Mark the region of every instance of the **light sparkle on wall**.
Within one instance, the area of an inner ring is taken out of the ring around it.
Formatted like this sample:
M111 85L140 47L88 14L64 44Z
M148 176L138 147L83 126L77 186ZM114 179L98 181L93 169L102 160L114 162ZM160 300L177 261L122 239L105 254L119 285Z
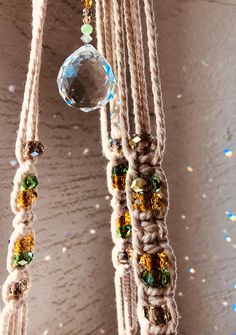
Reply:
M225 147L224 152L225 156L229 158L231 158L233 155L233 153L230 149L226 148Z

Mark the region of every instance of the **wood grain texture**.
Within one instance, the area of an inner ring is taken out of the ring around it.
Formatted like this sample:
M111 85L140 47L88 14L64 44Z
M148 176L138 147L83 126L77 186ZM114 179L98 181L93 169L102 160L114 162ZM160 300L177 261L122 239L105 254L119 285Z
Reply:
M178 283L177 296L181 317L179 335L233 334L236 330L235 312L231 311L230 304L236 303L235 292L232 287L235 281L235 253L236 235L235 226L224 217L227 210L235 210L236 183L235 174L235 156L230 159L223 156L223 148L230 146L236 151L235 141L236 107L236 20L236 0L209 1L203 0L155 0L155 8L158 21L161 70L167 125L167 149L164 163L170 185L171 207L168 218L170 237L178 259ZM113 271L110 255L112 247L109 222L110 211L105 178L106 160L102 158L98 112L87 114L69 110L58 95L55 79L59 68L64 59L80 45L80 14L79 1L71 0L49 1L44 43L40 95L40 136L47 149L38 166L40 185L37 207L37 249L32 268L33 286L30 295L29 334L78 335L116 334ZM12 215L9 205L12 178L14 174L14 147L29 53L31 9L27 0L0 1L0 168L0 224L0 279L2 283L6 276L5 263L8 238L12 230L11 225ZM229 231L233 242L227 243L224 239L224 228ZM190 265L197 270L193 276L187 271ZM16 89L14 93L9 92L8 85L15 85ZM191 165L194 169L192 173L187 172L186 165ZM228 306L223 306L223 301L227 301ZM191 258L187 262L185 256Z

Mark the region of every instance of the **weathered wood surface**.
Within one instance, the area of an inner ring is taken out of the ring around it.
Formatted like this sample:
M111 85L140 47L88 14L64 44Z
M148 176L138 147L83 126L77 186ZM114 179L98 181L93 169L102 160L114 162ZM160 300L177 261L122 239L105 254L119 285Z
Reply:
M226 219L224 211L235 210L235 158L226 158L223 154L223 148L230 146L236 151L235 139L236 109L236 0L207 1L155 0L158 17L159 46L167 128L167 150L164 163L170 185L171 205L168 222L171 241L178 259L178 281L177 298L181 315L179 335L233 334L236 330L235 314L230 307L236 300L234 286L235 281L235 252L236 240L235 225ZM40 188L37 209L37 249L32 268L33 286L30 294L29 335L46 334L71 335L116 334L113 276L113 270L110 258L112 245L109 224L110 209L105 180L105 170L106 160L102 158L99 130L99 113L85 114L69 110L58 96L55 80L60 65L69 54L80 45L80 34L79 1L71 0L49 1L44 44L40 97L40 135L48 150L39 163ZM12 216L9 206L9 196L11 189L11 180L14 174L14 145L29 52L31 11L29 1L1 0L0 5L0 177L0 252L0 283L6 278L5 263L8 238L12 230L11 225ZM224 229L228 230L232 240L229 244L224 239ZM15 85L15 93L9 92L8 85ZM187 271L192 266L197 272L192 275ZM193 166L193 173L187 172L187 165Z

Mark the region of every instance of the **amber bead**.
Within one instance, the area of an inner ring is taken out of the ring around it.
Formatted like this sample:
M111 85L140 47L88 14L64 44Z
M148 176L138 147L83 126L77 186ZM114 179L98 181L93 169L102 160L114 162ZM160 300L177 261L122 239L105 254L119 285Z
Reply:
M139 263L148 271L151 272L153 269L153 264L154 256L156 255L145 253L140 257L140 259Z
M126 175L128 171L128 165L127 163L123 163L113 167L112 170L112 177L113 187L119 190L123 190L125 189L126 181Z
M116 223L116 224L118 227L123 226L129 224L130 224L131 220L131 218L129 212L126 210L124 214L117 218Z
M15 244L15 248L14 249L15 253L19 253L18 254L26 252L31 252L33 250L35 243L34 237L30 234L28 234L22 238L17 240Z
M123 215L117 218L116 223L116 229L118 237L124 238L128 238L131 237L131 230L132 232L131 224L131 220L130 215L128 211L126 211Z
M141 272L141 276L145 285L149 287L163 288L167 287L170 281L170 274L167 268L166 268L169 264L169 260L167 254L163 252L156 254L151 254L145 253L140 257L139 262L139 263L143 269Z
M169 258L166 252L165 251L161 251L163 252L158 253L159 262L159 266L161 269L166 268L169 264Z
M113 176L112 178L113 182L113 186L114 188L119 190L123 190L125 189L126 181L126 176Z
M93 4L93 0L81 0L82 4L83 7L86 8L90 9L91 8Z
M159 193L153 193L151 199L152 208L155 210L164 210L166 206L165 202L161 194Z
M132 197L133 203L133 209L136 209L142 212L153 209L152 208L152 204L151 202L152 198L152 194L150 193L133 193Z
M37 192L33 189L28 189L30 190L21 191L18 196L17 204L19 208L27 209L31 208L31 207L37 198Z

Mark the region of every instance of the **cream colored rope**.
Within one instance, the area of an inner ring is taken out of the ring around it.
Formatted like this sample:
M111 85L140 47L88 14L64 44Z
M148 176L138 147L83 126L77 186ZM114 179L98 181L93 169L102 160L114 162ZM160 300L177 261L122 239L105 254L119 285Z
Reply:
M178 314L174 297L176 281L176 260L169 243L165 219L168 209L168 187L166 177L160 164L163 157L165 138L165 128L159 71L159 64L157 52L155 19L152 0L140 0L134 4L133 0L113 0L113 9L115 31L115 58L117 83L119 100L120 128L122 139L122 150L124 157L128 162L129 167L126 180L126 203L131 216L132 230L132 256L135 279L138 294L137 305L139 326L142 335L155 335L159 334L172 335L177 334ZM147 89L145 71L145 65L149 67L151 78L154 110L156 121L156 136L151 136L151 131L149 111L147 99ZM136 301L131 299L130 305L122 306L122 313L118 312L118 321L120 317L123 321L119 323L119 334L126 333L127 329L123 329L121 324L129 325L133 307L136 310ZM160 189L141 193L133 187L140 177L143 182L150 183L151 177L158 178L160 185ZM144 4L147 27L147 38L149 61L145 63L142 33L140 2ZM128 85L131 92L133 107L135 130L140 137L135 139L138 143L130 145L130 124L132 113L128 113ZM145 278L143 274L157 271L153 266L154 259L159 259L160 268L158 274L165 273L164 281L154 285ZM122 200L124 195L117 197L111 184L112 169L114 165L111 161L108 171L108 183L110 191L113 195L112 203L114 207ZM127 81L126 71L127 65L130 75L130 87ZM116 160L116 164L121 164L120 160ZM136 329L128 330L135 333ZM104 21L107 27L107 17ZM127 283L127 288L133 286ZM124 287L118 287L123 290L125 295ZM110 45L114 45L113 40Z
M27 329L27 305L25 300L25 296L30 287L30 276L27 263L23 263L19 266L14 263L15 250L19 251L19 249L33 247L35 240L33 226L35 216L31 205L23 207L19 206L19 199L20 193L25 206L29 194L22 194L21 189L22 179L30 175L36 177L37 173L35 166L36 161L33 157L29 158L26 154L28 155L32 145L41 145L37 142L38 138L38 114L39 110L38 103L39 78L41 63L42 41L44 24L47 4L47 0L32 0L33 7L32 38L29 64L22 108L20 117L20 121L15 150L19 166L16 172L13 183L14 184L11 196L11 206L15 216L13 223L14 230L10 238L8 249L7 264L7 268L9 275L3 286L2 293L5 306L1 314L0 335L26 335ZM32 189L30 194L36 197L37 193Z

